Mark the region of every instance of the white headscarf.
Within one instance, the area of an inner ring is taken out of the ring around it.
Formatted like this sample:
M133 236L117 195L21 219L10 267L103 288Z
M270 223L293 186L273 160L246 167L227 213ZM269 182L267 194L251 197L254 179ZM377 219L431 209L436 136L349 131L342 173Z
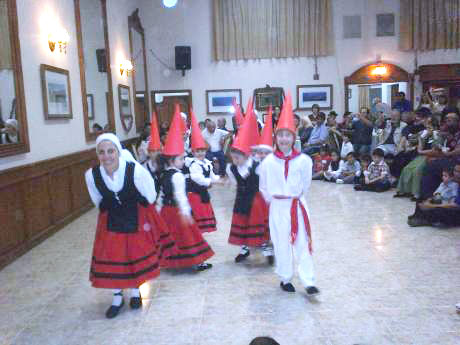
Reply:
M116 147L119 153L121 158L128 162L133 162L139 164L128 150L122 148L121 142L120 141L117 136L112 133L105 133L100 135L99 135L96 140L96 148L103 141L109 141L113 143Z

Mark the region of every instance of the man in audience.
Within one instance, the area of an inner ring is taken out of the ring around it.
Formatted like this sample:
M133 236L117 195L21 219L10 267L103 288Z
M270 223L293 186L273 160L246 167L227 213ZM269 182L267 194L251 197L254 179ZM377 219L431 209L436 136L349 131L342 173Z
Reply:
M445 132L440 134L447 139L447 145L442 150L441 157L430 161L427 165L424 171L421 184L421 199L425 200L430 197L441 182L441 176L443 169L451 167L456 163L459 162L460 156L460 139L459 116L455 113L450 113L446 115Z
M398 99L393 106L392 109L396 109L400 111L400 113L413 111L412 110L412 105L410 101L405 98L405 93L403 92L399 92L398 95Z
M206 154L206 158L212 162L217 161L219 166L217 174L221 176L225 176L225 155L223 151L223 145L226 138L230 133L224 130L216 129L216 125L214 121L208 120L206 123L206 129L204 129L202 133L204 140L208 143L209 148Z
M394 155L396 154L401 142L402 135L402 131L406 124L401 122L401 118L399 110L394 109L391 113L391 117L389 120L385 120L384 116L385 115L381 114L377 124L381 131L381 135L379 135L379 139L377 147L382 149L386 155L390 153Z
M320 111L316 117L316 123L306 144L302 152L308 155L312 155L318 153L322 145L326 143L327 139L328 139L329 131L325 124L326 115Z
M352 140L354 151L359 155L365 155L370 153L372 141L373 124L369 117L370 113L369 108L365 107L362 107L359 114L355 115L353 119L352 126L353 131Z
M226 119L224 118L219 118L217 121L217 128L221 130L223 130L229 132L229 131L226 127Z

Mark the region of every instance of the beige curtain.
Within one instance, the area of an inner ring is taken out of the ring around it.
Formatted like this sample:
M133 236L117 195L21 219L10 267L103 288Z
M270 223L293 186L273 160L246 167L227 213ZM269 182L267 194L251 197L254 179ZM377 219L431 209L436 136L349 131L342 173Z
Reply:
M331 0L214 0L214 60L252 59L317 56L324 56L333 54L332 37L333 32L331 17L332 7Z
M9 35L8 15L7 6L7 0L0 0L0 69L12 69L11 53L11 49Z
M359 112L363 106L364 107L370 108L369 93L370 86L366 85L368 86L358 86L359 98Z
M460 0L400 0L400 49L405 51L416 50L453 49L460 48Z

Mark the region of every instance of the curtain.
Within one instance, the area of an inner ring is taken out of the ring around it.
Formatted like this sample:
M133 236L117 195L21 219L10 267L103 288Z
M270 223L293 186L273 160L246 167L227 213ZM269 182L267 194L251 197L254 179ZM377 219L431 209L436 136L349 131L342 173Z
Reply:
M7 6L7 0L0 0L0 70L5 69L12 69L11 50L9 35L8 15Z
M331 16L332 9L331 0L214 0L214 21L213 25L214 43L214 60L252 59L318 56L324 56L333 54L333 34Z
M364 85L366 86L358 86L359 98L359 111L364 107L370 108L369 93L370 86L368 85Z
M417 50L454 49L460 48L460 0L400 0L400 49L404 51Z

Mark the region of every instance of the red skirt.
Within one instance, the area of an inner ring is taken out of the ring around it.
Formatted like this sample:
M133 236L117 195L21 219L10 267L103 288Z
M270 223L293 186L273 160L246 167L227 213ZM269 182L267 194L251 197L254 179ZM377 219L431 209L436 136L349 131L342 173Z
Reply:
M127 288L136 288L145 282L158 276L160 272L160 266L162 247L160 240L161 234L165 232L165 226L152 204L147 207L138 206L138 228L136 233L121 233L108 231L107 226L108 212L101 212L99 215L94 244L90 273L90 280L93 287L102 288L120 289ZM164 237L165 244L168 240Z
M178 208L170 206L163 206L160 215L169 227L170 233L177 246L178 252L177 254L168 258L168 267L173 268L179 268L190 267L202 263L214 255L213 251L202 235L196 223L189 225L182 224Z
M217 230L216 225L216 220L212 206L210 202L206 203L202 202L199 193L188 192L188 199L190 203L192 210L193 217L199 229L203 232L213 232Z
M259 191L255 196L253 202L249 215L233 213L231 228L228 243L236 245L243 245L257 247L255 246L260 246L270 240L268 222L268 206Z

